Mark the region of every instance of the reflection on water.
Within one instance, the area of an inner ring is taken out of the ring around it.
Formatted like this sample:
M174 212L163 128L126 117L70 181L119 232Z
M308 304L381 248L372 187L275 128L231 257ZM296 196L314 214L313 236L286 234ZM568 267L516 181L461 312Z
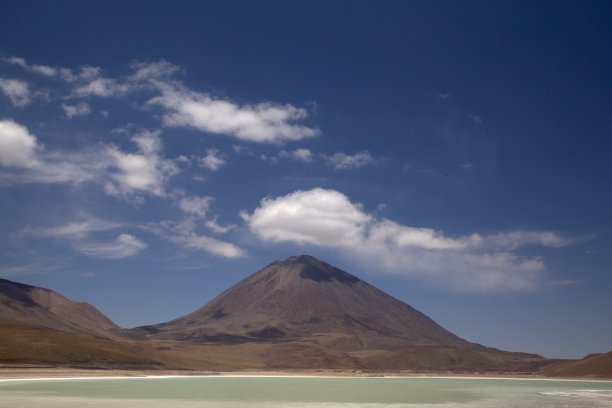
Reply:
M265 408L319 408L344 407L348 408L417 407L434 407L445 408L464 407L612 407L612 382L586 382L480 379L402 378L302 378L192 377L188 378L146 378L32 381L0 383L0 406L7 408L19 407L46 408L73 407L107 407L116 408L167 407L186 408L190 407L235 408L244 407Z

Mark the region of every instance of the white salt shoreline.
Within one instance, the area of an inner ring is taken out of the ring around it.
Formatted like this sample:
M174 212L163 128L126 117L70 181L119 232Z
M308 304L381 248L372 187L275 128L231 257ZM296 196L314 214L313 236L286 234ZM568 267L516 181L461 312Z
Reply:
M608 383L612 383L612 380L592 379L543 378L506 377L478 376L457 376L413 375L397 376L399 375L374 375L370 376L364 375L357 376L345 375L316 375L298 374L294 375L290 374L223 374L197 375L141 375L123 376L119 375L115 376L75 376L53 377L28 377L0 378L0 383L19 382L48 381L67 381L110 380L172 379L179 378L301 378L330 379L437 379L480 380L503 380L526 381L567 382Z

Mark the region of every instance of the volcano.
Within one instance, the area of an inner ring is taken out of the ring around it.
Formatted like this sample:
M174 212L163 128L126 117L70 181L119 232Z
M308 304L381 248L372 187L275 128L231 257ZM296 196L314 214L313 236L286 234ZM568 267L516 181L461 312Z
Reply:
M421 312L358 278L329 264L305 254L274 262L228 289L201 308L190 314L165 323L134 329L152 340L174 341L205 344L229 345L250 344L258 362L263 362L266 368L323 368L346 367L370 369L394 369L472 371L532 371L546 360L538 355L502 351L466 341L448 331Z

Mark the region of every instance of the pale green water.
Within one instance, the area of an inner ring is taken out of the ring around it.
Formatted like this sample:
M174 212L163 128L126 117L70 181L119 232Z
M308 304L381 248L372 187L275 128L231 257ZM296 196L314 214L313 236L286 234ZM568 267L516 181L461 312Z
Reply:
M211 408L250 407L292 408L339 407L359 408L450 407L612 407L612 383L519 380L409 378L260 378L197 377L193 378L153 378L29 381L0 383L0 408L11 408L107 407L114 408L174 407L179 408L204 407Z

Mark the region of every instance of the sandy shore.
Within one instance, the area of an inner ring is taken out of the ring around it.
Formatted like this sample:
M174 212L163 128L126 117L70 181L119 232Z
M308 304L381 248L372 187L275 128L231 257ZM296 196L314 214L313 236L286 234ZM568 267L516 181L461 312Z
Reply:
M503 374L493 373L435 373L411 372L378 372L351 370L303 370L269 371L251 370L226 372L214 371L155 370L114 370L63 368L39 367L0 367L0 382L31 380L94 379L164 378L199 377L219 376L228 377L305 377L328 378L340 377L349 378L370 378L374 377L395 378L407 378L484 379L502 379L560 381L577 381L612 382L612 380L587 378L553 378L529 374L507 373Z

